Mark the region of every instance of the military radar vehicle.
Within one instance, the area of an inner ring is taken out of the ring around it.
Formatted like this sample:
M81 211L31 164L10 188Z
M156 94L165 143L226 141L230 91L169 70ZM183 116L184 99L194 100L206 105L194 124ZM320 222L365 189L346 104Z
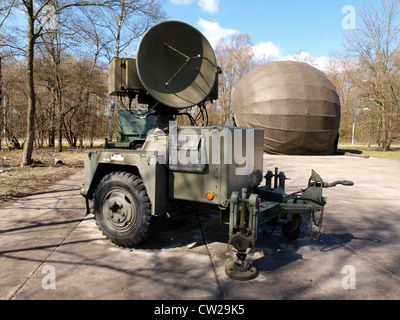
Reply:
M262 129L230 127L177 126L175 116L190 108L198 107L201 115L206 113L205 101L218 99L218 76L221 72L213 50L207 39L196 29L182 22L168 21L153 26L142 38L137 51L136 59L114 58L109 67L109 94L129 98L128 114L122 116L142 119L152 116L156 117L153 128L147 132L146 138L140 146L126 138L129 125L123 131L121 141L115 144L109 143L105 149L87 152L85 156L85 170L84 183L81 193L86 199L87 210L91 211L89 201L93 200L93 211L98 226L111 241L120 246L132 246L141 242L149 235L154 217L168 212L172 205L184 201L197 207L201 204L229 209L229 234L226 241L237 251L237 261L226 266L226 275L237 280L249 280L257 276L257 270L246 261L247 254L255 247L260 223L279 217L289 219L282 227L283 234L292 240L298 237L302 215L309 215L323 211L326 202L321 189L339 184L352 185L349 181L340 181L329 184L323 181L317 173L313 172L306 189L290 195L285 194L285 174L276 169L263 175L263 145L264 133ZM133 99L149 107L139 114L130 110Z

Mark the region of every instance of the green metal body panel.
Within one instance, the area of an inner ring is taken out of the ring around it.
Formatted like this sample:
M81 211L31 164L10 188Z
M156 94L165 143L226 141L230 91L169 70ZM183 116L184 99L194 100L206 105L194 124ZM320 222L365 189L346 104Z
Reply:
M169 175L169 198L222 205L229 198L233 191L258 185L262 181L263 159L263 130L258 129L240 128L216 127L212 128L192 127L180 127L180 130L191 130L204 137L205 141L206 154L208 155L208 164L202 173L190 172L182 172L170 170ZM240 166L236 164L235 155L240 156L244 155L247 151L247 157L255 161L249 161ZM245 169L246 164L253 168L249 174L236 174L239 168ZM247 134L254 134L254 143L247 144L248 151L246 148L246 138ZM207 192L213 193L214 199L209 201L206 197ZM239 131L243 133L241 137L235 136L235 131ZM231 143L226 141L225 136L229 136L232 138Z

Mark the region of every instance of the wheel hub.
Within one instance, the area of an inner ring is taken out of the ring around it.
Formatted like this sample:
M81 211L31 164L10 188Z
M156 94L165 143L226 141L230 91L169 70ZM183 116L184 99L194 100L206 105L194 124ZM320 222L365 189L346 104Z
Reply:
M124 205L119 203L116 201L114 201L114 204L110 207L111 213L111 219L116 222L123 222L125 219L126 221L126 215L127 217L125 210L123 210L124 206Z
M122 232L129 230L135 223L136 217L136 213L134 205L132 205L133 201L128 193L121 188L111 190L105 195L103 203L103 214L105 218L106 223L111 227L116 230Z

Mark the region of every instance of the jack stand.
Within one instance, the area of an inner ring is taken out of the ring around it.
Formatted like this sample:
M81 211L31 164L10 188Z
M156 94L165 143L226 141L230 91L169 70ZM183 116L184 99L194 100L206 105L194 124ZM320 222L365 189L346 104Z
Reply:
M243 188L241 195L237 192L233 192L231 198L230 219L229 242L237 251L237 260L226 265L225 272L227 276L235 280L246 281L253 279L259 274L256 268L251 266L246 260L247 255L246 252L248 248L255 248L255 243L257 239L259 205L259 199L258 195L252 194L248 197L247 189Z
M225 272L227 276L235 280L242 281L248 281L253 279L257 277L258 276L258 272L256 268L251 266L248 262L245 261L247 255L243 252L238 252L237 255L238 259L234 262L227 264L225 268Z

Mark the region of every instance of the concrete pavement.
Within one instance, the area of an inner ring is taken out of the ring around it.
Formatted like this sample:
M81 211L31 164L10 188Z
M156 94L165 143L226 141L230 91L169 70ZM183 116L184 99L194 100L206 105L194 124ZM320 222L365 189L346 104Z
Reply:
M285 299L400 299L400 203L399 199L400 161L339 156L286 156L264 155L264 171L279 167L291 180L286 182L287 193L305 188L313 168L328 182L345 179L355 181L354 187L339 187L323 190L328 202L325 211L323 233L318 241L310 240L307 219L303 221L300 238L293 241L285 240L279 226L264 225L260 227L260 235L255 255L251 258L260 275L252 281L240 282L227 278L224 272L225 264L235 259L235 253L227 250L227 225L219 226L219 216L205 211L197 218L192 211L171 218L161 217L157 223L156 232L141 246L129 249L117 247L107 241L97 228L92 215L84 217L85 203L79 193L82 177L80 173L58 183L47 192L26 197L8 207L0 209L0 299L149 299L153 300L176 299L217 300L221 299L258 300ZM345 289L354 283L355 288ZM262 229L271 235L263 235Z

